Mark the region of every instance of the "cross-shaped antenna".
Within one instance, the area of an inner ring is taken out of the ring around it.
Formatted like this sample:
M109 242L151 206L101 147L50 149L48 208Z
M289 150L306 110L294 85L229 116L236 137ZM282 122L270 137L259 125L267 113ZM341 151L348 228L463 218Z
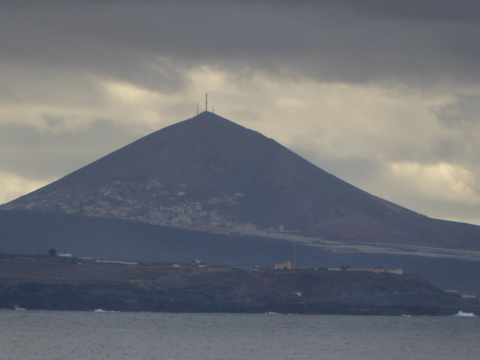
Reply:
M208 93L206 93L205 96L205 111L208 111Z

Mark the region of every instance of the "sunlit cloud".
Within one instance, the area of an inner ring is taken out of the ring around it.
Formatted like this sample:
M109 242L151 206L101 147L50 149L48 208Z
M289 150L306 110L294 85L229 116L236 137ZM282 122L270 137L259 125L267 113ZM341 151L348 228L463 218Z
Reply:
M442 200L470 204L475 204L480 202L480 197L475 186L475 177L469 170L456 165L442 162L434 164L423 164L412 162L405 162L403 163L395 163L391 164L391 169L393 176L405 183L409 183L411 191L416 195L437 200Z
M0 172L0 187L2 190L0 193L0 203L4 203L25 194L45 185L50 182L54 180L53 179L46 181L38 181L25 178L13 173L5 172Z

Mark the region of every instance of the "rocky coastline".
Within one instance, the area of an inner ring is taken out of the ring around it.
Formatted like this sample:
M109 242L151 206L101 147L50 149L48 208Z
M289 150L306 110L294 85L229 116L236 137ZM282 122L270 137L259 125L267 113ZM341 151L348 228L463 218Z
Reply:
M1 259L0 264L0 308L22 308L27 309L92 311L96 309L111 311L194 312L267 313L377 315L452 315L460 311L480 314L480 302L476 299L463 299L460 295L448 293L435 287L418 275L368 271L333 271L309 268L288 270L276 270L253 267L246 269L210 266L201 263L181 264L121 262L86 259L47 257L17 257Z

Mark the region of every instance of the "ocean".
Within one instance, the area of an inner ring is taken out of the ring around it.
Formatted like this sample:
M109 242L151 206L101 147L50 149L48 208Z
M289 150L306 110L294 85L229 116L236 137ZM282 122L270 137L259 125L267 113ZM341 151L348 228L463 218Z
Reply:
M27 311L0 310L0 360L102 360L106 359L125 360L289 360L297 359L304 360L404 360L408 359L435 360L449 359L476 360L480 358L480 318L463 318L451 316L432 317L305 315L255 314L199 314L91 312Z

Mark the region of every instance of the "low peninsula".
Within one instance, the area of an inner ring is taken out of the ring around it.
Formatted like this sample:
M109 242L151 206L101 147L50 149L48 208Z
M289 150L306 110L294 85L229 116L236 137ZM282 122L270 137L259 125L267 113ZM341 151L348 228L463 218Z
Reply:
M476 299L466 299L457 294L448 293L435 287L417 274L393 273L379 269L339 269L335 270L306 268L277 270L258 267L240 268L209 266L200 262L193 262L189 264L170 264L154 262L133 262L41 256L1 256L0 261L0 308L91 311L98 309L110 311L193 312L266 313L377 315L452 315L460 311L480 314L480 302Z

